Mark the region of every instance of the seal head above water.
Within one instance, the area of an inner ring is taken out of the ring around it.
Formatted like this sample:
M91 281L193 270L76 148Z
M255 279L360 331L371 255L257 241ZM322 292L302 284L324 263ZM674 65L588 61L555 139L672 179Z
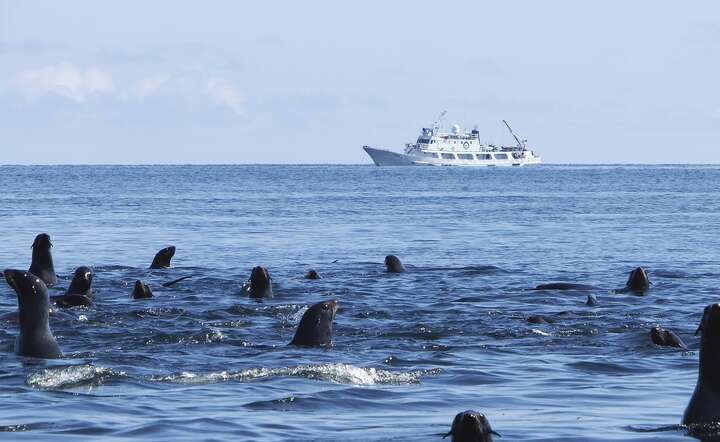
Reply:
M650 336L653 343L660 346L676 347L677 348L686 349L687 347L680 337L676 335L673 331L664 329L664 328L657 326L651 328L650 332Z
M171 260L175 254L176 250L175 246L170 246L165 248L164 248L157 252L150 266L150 269L160 269L169 268Z
M57 279L52 258L51 251L52 244L49 235L45 233L41 233L36 236L32 245L32 258L31 265L28 271L43 280L47 287L57 284Z
M306 346L327 346L332 344L332 327L338 304L337 300L331 300L318 303L312 306L304 313L298 326L294 337L289 345Z
M245 289L251 298L271 298L274 296L272 286L272 279L266 267L257 266L252 269L250 278L245 287Z
M133 299L144 299L153 297L151 289L145 284L141 280L136 280L132 294Z
M720 304L711 304L705 308L701 322L696 333L700 334L700 347L698 377L695 389L683 415L682 425L708 424L720 421Z
M638 267L633 270L630 273L624 289L621 289L621 291L626 292L630 291L634 292L641 293L649 289L651 283L648 276L646 270L641 267Z
M451 442L493 442L492 435L500 436L500 434L494 431L491 427L488 420L482 413L472 410L468 410L457 414L452 423L451 431L442 437L452 436Z
M51 298L54 303L60 307L70 308L68 307L84 306L88 307L92 305L92 290L93 272L89 267L81 266L75 270L73 278L67 291L62 296L55 296Z
M20 333L16 340L16 353L21 356L50 359L62 357L62 353L49 327L49 300L47 287L41 279L30 272L9 269L4 271L4 275L7 282L16 292L18 301L18 316L20 328Z
M314 280L321 279L320 275L314 269L310 269L305 275L304 278L307 279Z
M398 257L394 255L387 255L384 261L387 271L391 273L401 273L406 271L402 263Z

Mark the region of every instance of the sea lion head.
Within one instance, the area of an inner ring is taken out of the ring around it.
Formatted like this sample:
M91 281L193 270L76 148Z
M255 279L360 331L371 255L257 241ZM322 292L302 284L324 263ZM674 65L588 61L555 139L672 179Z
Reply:
M169 246L158 251L153 260L150 267L152 269L156 269L169 268L171 260L175 254L176 250L175 246Z
M500 434L494 431L491 427L486 417L481 413L472 410L468 410L457 414L452 423L451 431L443 437L452 436L452 442L492 442L492 435L500 436Z
M290 344L302 346L324 346L332 344L332 327L338 306L338 300L330 300L317 303L310 307L303 315L297 329L294 337Z
M641 267L637 267L632 271L630 272L628 280L626 284L627 288L631 290L638 291L643 291L648 289L651 283L648 277L646 270Z
M384 261L387 271L391 273L400 273L406 271L402 263L398 257L394 255L387 255Z

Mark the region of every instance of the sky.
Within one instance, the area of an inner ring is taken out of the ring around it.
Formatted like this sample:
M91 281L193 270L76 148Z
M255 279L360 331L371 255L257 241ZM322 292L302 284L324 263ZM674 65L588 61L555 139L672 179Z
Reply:
M720 3L708 1L541 1L262 1L138 1L106 2L71 0L61 2L0 0L0 164L102 164L371 163L361 148L364 144L399 151L445 110L447 123L480 130L482 140L492 143L514 143L501 121L505 119L547 163L720 163Z

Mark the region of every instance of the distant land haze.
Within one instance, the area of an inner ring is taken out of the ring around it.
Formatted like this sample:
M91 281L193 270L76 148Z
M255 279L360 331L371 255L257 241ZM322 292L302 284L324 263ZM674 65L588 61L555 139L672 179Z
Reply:
M115 5L82 0L65 4L0 1L0 164L197 164L276 163L369 164L363 144L398 151L446 109L448 122L471 128L476 125L484 142L508 144L514 142L500 121L505 118L548 163L720 163L720 91L715 82L720 72L720 3L704 1L687 4L665 1L578 3L567 1L494 3L421 1L337 3L326 1L251 4L223 1L206 4L130 1Z

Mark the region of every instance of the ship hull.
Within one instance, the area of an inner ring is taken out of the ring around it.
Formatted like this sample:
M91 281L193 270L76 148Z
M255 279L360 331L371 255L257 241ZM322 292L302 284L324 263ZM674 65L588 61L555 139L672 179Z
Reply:
M382 149L373 148L365 145L363 148L377 166L453 166L476 167L505 166L522 166L530 164L540 164L540 158L536 157L529 159L487 160L488 161L476 160L465 161L463 160L446 160L398 153Z

